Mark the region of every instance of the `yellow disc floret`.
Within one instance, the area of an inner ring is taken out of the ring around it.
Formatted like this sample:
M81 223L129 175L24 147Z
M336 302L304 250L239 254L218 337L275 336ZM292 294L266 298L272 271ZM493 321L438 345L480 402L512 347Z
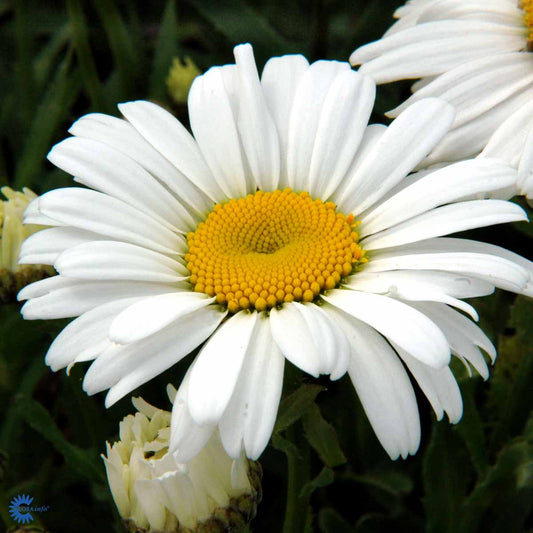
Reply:
M272 192L259 191L246 197L216 205L205 221L187 236L189 250L185 258L194 290L215 297L218 303L226 305L230 312L248 309L265 310L285 302L298 301L311 302L323 291L337 287L342 279L350 274L357 263L365 261L364 251L360 248L353 215L347 216L336 211L335 203L312 199L307 192L298 193L286 189Z
M529 32L527 40L527 51L533 51L533 0L520 0L519 5L524 12L524 22Z

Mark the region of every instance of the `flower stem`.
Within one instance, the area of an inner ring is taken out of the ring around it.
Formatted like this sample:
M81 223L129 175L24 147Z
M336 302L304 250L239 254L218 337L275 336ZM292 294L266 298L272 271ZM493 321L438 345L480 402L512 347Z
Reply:
M296 424L287 429L287 438L297 446L297 453L287 453L288 465L288 476L287 497L285 519L283 529L283 533L297 533L306 531L306 527L310 513L309 504L309 496L301 496L302 489L310 480L310 449L307 441Z

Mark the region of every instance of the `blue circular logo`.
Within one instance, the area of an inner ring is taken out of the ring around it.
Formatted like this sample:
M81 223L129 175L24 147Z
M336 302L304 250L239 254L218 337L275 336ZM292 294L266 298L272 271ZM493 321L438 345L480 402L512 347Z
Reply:
M15 521L22 524L26 524L33 520L33 516L26 507L30 505L34 498L28 495L24 494L22 495L18 495L10 501L9 512Z

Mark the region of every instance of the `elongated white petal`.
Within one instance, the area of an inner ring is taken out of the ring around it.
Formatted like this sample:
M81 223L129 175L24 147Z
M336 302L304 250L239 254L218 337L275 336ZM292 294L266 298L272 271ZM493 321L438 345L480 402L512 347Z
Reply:
M282 189L288 186L287 167L287 152L290 115L296 89L303 74L310 67L307 61L302 55L284 55L286 56L272 58L268 60L262 72L261 83L265 99L276 126L279 138L280 158L280 174L278 186Z
M308 190L310 185L309 177L313 151L323 105L330 88L336 79L344 72L349 71L349 64L331 61L316 61L303 74L296 90L290 116L287 144L287 175L289 186L296 190Z
M19 259L19 263L24 264L44 264L53 265L59 255L67 249L76 245L97 240L105 240L104 236L88 231L71 227L54 227L37 232L29 236L23 243L20 249Z
M228 454L234 458L238 457L244 444L247 457L254 460L258 458L268 443L274 426L282 389L283 379L284 358L272 337L268 318L260 315L244 361L234 393L219 423L221 439Z
M92 190L75 188L67 188L50 191L39 197L35 201L40 212L46 216L58 221L63 225L67 225L101 234L112 238L126 241L158 251L170 253L176 253L184 250L183 238L162 225L147 215L121 201L104 194Z
M420 425L415 395L407 374L397 356L386 341L374 330L365 324L333 308L335 319L343 329L351 345L351 359L349 369L350 377L376 435L385 450L392 459L416 453L420 439Z
M490 158L460 162L429 173L411 185L402 189L389 199L381 203L363 217L359 233L363 237L393 226L424 212L467 196L485 193L507 187L516 181L516 171L501 161Z
M19 292L17 296L18 301L21 301L42 296L60 288L69 287L73 285L79 284L79 281L68 279L58 275L43 279L28 285Z
M234 52L237 68L237 82L239 98L239 105L238 128L248 163L257 186L263 190L273 190L277 188L280 172L280 152L278 136L273 118L270 114L265 97L263 93L253 54L252 47L248 44L235 47Z
M100 141L131 158L144 168L156 179L162 183L192 208L196 215L205 216L212 206L212 202L200 188L188 178L165 157L126 120L97 113L93 113L84 116L77 120L70 128L69 133L78 137ZM161 116L167 118L173 128L176 120L165 111L149 102L133 102L129 104L123 104L123 110L132 117L135 123L141 122L144 116L149 116L149 122L139 125L150 139L155 132L146 131L156 126L157 118ZM160 128L166 132L164 138L157 134L156 143L159 149L167 143L176 143L176 137L161 123ZM188 142L194 147L194 142L188 133L181 130L178 125L178 130L188 136ZM177 157L176 150L167 154L173 159ZM183 165L183 157L179 162Z
M129 280L164 283L171 283L181 281L190 274L181 263L162 254L128 243L109 241L93 241L70 248L61 254L54 265L58 272L66 277L90 280Z
M218 326L226 313L215 307L208 307L185 316L180 320L172 324L155 334L138 342L123 346L112 345L96 359L87 372L83 383L84 389L91 395L109 388L110 389L106 398L106 407L110 406L137 387L163 372L179 361L207 339Z
M320 356L310 330L309 325L300 311L297 304L290 303L285 305L280 309L273 308L270 313L270 320L272 331L272 335L282 354L294 365L315 377L319 375L322 367L321 363Z
M346 179L350 182L342 193L335 196L341 210L350 213L360 213L371 206L382 197L414 168L435 146L450 128L454 117L454 110L449 104L437 99L426 99L410 107L393 122L374 145L372 150L355 170L349 173Z
M39 319L68 318L80 315L100 305L119 299L140 296L150 296L168 292L168 285L156 283L141 283L129 281L83 281L73 280L73 282L37 297L33 297L25 303L21 311L24 318L30 320Z
M412 307L392 298L374 294L355 291L333 290L322 296L324 300L371 326L424 363L435 368L440 368L448 364L450 357L450 349L442 331L429 318Z
M527 215L521 207L513 203L500 200L472 200L444 206L438 208L405 221L390 229L380 232L365 239L362 244L365 250L371 250L402 245L471 229L508 222L527 220Z
M120 312L138 300L138 298L122 298L96 307L77 318L61 331L47 351L45 362L55 371L65 367L74 361L86 349L99 345L108 338L108 330L111 323ZM93 352L95 356L98 354Z
M245 354L251 340L258 314L241 311L225 323L217 331L199 353L198 358L191 372L188 400L191 415L198 424L217 423L228 404L234 390L243 362Z
M182 174L215 202L220 201L224 196L207 165L196 141L182 124L167 111L153 103L144 101L136 101L118 105L119 110L135 128L156 150L176 167Z
M455 424L461 419L463 411L463 407L461 395L459 387L449 367L438 369L431 368L412 357L400 348L395 346L396 350L406 364L431 404L438 420L442 419L444 412L446 412L450 422Z
M145 299L129 307L119 314L110 326L109 331L109 339L120 344L130 344L151 335L184 316L205 307L214 302L215 298L210 298L205 294L183 291L181 292L172 292Z
M227 198L237 198L246 196L248 189L237 127L220 68L212 68L202 76L195 79L189 93L189 111L191 127L205 159L219 187ZM215 129L212 124L218 125Z

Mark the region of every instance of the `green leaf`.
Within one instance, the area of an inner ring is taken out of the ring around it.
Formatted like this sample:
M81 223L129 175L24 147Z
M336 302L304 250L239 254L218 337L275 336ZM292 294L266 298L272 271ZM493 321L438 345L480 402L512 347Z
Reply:
M43 87L48 79L56 61L62 50L67 44L71 36L71 29L69 24L65 23L55 32L50 40L46 44L37 57L34 62L34 71L36 83L39 88Z
M504 447L499 454L495 465L491 467L484 479L478 483L466 501L464 506L460 531L467 532L480 530L489 531L503 531L497 528L496 521L509 533L523 531L523 524L532 507L533 497L533 444L523 439L517 439ZM489 528L484 526L489 524L493 527Z
M324 509L321 509L318 516L318 523L321 533L353 533L353 528L338 512L331 508Z
M29 397L21 396L17 396L16 400L17 408L20 416L36 431L51 443L64 456L67 463L82 476L98 483L104 482L103 469L96 455L89 450L85 450L73 445L66 440L48 411L38 402Z
M76 53L82 77L95 111L108 112L110 111L102 85L99 79L94 59L91 51L87 29L88 27L80 0L67 0L67 5L70 22L72 30L72 38Z
M153 99L165 99L167 91L166 86L166 81L173 58L177 56L178 27L177 24L176 9L174 0L169 0L166 5L162 18L155 48L152 70L150 77L149 90L150 97Z
M409 494L413 489L413 480L401 472L388 471L390 472L375 472L360 475L351 473L343 475L344 478L367 486L370 488L376 488L397 497Z
M122 99L127 99L133 96L134 81L140 65L140 59L138 51L136 52L134 45L127 28L115 3L111 0L96 0L94 3L103 24L108 39L120 80L121 87Z
M423 473L425 496L423 501L426 513L426 532L431 533L456 533L459 513L469 482L469 464L467 452L462 445L462 442L446 421L434 425L430 444L424 456Z
M326 388L322 386L314 384L303 384L294 392L281 401L277 421L273 433L277 433L284 430L293 424L303 416L320 392Z
M255 48L265 54L271 55L292 53L296 51L294 45L281 36L270 24L264 16L242 0L228 0L221 2L214 0L187 0L190 4L196 8L199 13L227 38L233 44L243 43L252 40Z
M80 78L77 72L71 74L70 69L71 56L69 53L60 66L53 81L44 95L36 112L25 143L24 149L18 161L15 177L14 186L18 190L25 186L41 190L40 180L41 170L48 152L56 134L57 129L67 117L71 106L77 97L81 88Z
M340 446L336 432L332 425L324 419L317 405L313 403L303 416L303 423L304 431L309 442L318 454L325 465L333 467L346 463L346 458Z
M333 483L335 478L334 473L330 468L324 467L318 475L308 483L304 485L300 492L300 497L308 497L318 488L325 487Z
M469 379L463 383L461 389L463 400L463 415L461 421L455 428L464 440L469 451L473 464L479 475L484 475L488 466L488 461L483 424L476 405L474 393L478 380Z

